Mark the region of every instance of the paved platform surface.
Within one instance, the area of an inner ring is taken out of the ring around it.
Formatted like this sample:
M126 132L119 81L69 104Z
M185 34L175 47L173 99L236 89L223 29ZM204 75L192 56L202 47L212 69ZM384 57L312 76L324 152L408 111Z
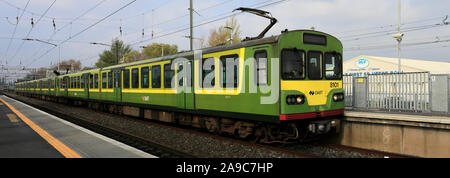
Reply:
M443 124L450 124L450 117L444 116L427 116L411 114L383 113L368 112L352 111L345 111L345 116L350 117L357 117L372 118L376 119L395 120L402 121L423 122L430 123Z
M65 158L155 158L155 156L146 153L83 128L49 114L36 109L23 103L2 95L0 98L0 158Z

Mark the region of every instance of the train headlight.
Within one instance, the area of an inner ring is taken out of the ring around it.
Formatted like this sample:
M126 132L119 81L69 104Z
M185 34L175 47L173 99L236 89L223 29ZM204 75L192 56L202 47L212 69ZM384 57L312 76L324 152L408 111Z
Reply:
M303 104L305 101L304 95L298 95L297 94L296 99L297 104Z
M333 101L338 102L339 101L343 101L344 99L344 94L342 93L337 93L333 95Z
M303 101L303 97L302 99L299 95L296 99L296 100L298 104L302 102Z
M286 97L286 102L288 105L292 105L303 104L305 102L305 98L304 95L290 95Z
M333 98L334 101L337 101L338 99L338 95L334 95Z

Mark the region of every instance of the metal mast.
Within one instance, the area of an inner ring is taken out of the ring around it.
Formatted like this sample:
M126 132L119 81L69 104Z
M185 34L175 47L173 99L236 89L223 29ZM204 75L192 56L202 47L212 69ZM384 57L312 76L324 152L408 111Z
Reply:
M401 35L401 36L397 38L398 44L398 71L400 74L401 70L401 46L402 36L404 35ZM401 34L401 29L400 30L401 24L401 0L399 0L398 9L398 34Z
M189 14L190 16L190 50L193 51L193 0L190 0Z

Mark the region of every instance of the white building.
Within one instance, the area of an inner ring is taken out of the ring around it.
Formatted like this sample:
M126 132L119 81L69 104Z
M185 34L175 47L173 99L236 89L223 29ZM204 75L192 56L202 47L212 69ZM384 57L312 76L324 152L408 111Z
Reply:
M343 72L345 75L364 76L368 74L393 73L399 73L398 68L398 58L379 57L373 56L366 56L363 55L347 60L343 62ZM401 58L401 73L410 72L429 72L432 74L450 74L450 62L442 62L422 60Z

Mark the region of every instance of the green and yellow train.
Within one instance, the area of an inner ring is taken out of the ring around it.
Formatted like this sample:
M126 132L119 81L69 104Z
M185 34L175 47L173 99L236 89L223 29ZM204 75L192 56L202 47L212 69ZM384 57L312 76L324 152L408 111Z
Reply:
M336 119L344 114L344 92L342 86L342 44L337 38L322 32L310 30L286 31L277 36L245 41L240 43L220 46L151 59L63 75L51 78L16 83L16 92L23 95L38 97L61 102L72 103L110 112L204 128L211 132L232 134L242 138L253 137L264 143L305 139L329 132L337 123Z

